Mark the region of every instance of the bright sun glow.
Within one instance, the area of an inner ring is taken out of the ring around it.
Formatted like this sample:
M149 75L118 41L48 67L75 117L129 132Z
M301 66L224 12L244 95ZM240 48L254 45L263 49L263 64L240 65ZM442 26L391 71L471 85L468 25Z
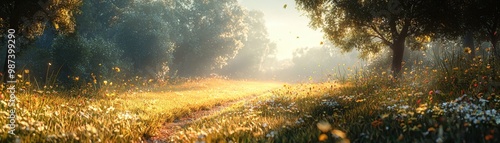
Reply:
M270 40L276 43L278 48L277 53L277 58L282 59L291 58L294 50L298 48L305 47L311 47L320 46L320 44L323 40L323 35L320 30L315 30L311 29L308 25L310 21L306 15L296 9L295 1L291 0L274 1L264 0L239 0L240 4L250 10L256 10L261 11L265 14L264 17L266 22L266 26L268 31ZM286 3L287 7L283 8Z

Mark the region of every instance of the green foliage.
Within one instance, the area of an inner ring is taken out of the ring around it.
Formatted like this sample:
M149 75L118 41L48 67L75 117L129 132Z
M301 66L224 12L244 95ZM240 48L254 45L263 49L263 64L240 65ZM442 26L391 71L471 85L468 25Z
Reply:
M267 69L263 64L276 53L276 44L272 43L268 37L267 30L265 26L264 14L258 11L249 11L246 15L244 22L245 26L247 26L249 30L246 39L242 41L244 46L239 50L234 58L227 61L228 65L221 69L222 74L229 75L235 78L250 78L251 76L255 76L261 73Z
M91 82L95 79L110 78L114 75L112 71L115 67L121 67L125 69L129 66L120 60L123 51L117 47L112 43L101 38L96 38L88 39L75 34L70 36L60 36L55 40L51 50L52 61L53 61L52 66L56 68L61 68L59 79L62 83L70 84L77 77L85 82Z
M422 5L417 5L416 1L404 1L392 0L386 1L382 0L356 1L343 0L339 1L330 1L316 0L312 1L300 0L296 0L299 8L306 11L311 19L311 26L315 28L320 28L325 32L325 36L337 46L345 51L349 51L353 49L359 50L363 56L368 56L369 53L377 53L384 46L391 46L396 43L403 41L409 36L418 36L424 34L422 29L418 23L411 22L420 16L417 10Z
M55 0L35 1L24 1L6 0L0 2L0 6L4 7L0 11L0 32L5 33L7 29L11 28L16 30L17 36L23 35L25 39L26 38L32 40L43 33L46 26L45 23L49 22L58 32L63 33L71 33L75 31L75 26L74 15L78 13L82 2L81 0L73 0L59 1Z
M140 5L136 5L134 13L128 13L123 16L123 22L118 24L118 28L116 36L116 41L121 49L123 49L124 53L122 57L124 61L132 64L129 77L134 77L136 74L144 77L155 78L161 76L158 78L164 78L173 57L171 55L174 49L175 43L174 39L170 37L175 31L171 31L168 22L162 16L162 12L165 12L165 5L162 5L158 2L153 2Z
M184 76L200 76L208 74L212 70L221 68L227 64L227 60L233 58L243 46L243 40L246 38L248 30L244 23L245 15L245 10L240 7L236 0L204 1L198 0L194 0L185 16L190 18L185 21L188 25L189 29L183 33L184 37L182 43L179 43L179 47L173 52L175 66L173 66L179 75Z

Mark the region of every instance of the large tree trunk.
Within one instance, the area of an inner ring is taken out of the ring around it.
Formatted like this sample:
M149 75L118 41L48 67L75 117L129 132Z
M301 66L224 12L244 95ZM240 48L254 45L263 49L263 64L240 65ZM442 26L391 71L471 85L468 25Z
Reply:
M394 78L398 78L400 76L400 72L402 68L402 65L404 53L404 44L405 40L399 40L397 41L393 41L395 42L391 45L392 53L393 51L392 63L392 67L391 69L393 73Z

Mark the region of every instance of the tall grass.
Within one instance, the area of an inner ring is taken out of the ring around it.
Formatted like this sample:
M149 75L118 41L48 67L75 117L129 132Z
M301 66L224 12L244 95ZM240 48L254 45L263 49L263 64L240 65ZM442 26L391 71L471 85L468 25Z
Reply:
M216 115L201 119L190 125L184 127L167 141L176 142L350 142L494 142L500 142L500 106L499 89L486 88L490 82L498 81L495 77L489 76L499 72L492 70L493 62L486 63L490 60L483 56L472 59L466 59L468 52L461 50L450 50L446 52L427 53L427 57L421 57L407 60L402 69L402 77L396 81L391 78L391 74L383 68L353 69L354 73L348 76L344 85L338 85L329 82L321 83L301 84L286 86L254 100L236 105Z

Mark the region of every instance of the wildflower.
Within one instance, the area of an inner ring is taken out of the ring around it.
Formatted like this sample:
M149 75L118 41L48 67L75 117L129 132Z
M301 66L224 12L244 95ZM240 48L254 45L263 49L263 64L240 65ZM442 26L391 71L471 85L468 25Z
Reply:
M376 120L371 123L371 124L373 127L377 127L383 124L383 122L379 119L380 120Z
M266 134L266 137L271 137L271 138L275 136L277 134L276 131L271 131L270 133Z
M318 129L322 131L323 132L327 132L331 130L332 128L331 124L327 121L321 121L317 123L317 125Z
M403 134L400 134L398 138L398 141L402 141L404 138Z
M345 132L344 132L340 130L335 129L331 131L332 135L335 137L341 138L344 139L347 137Z
M119 67L114 67L113 70L117 71L115 72L120 72L121 71Z
M485 140L488 141L493 139L495 137L493 135L489 134L485 136Z
M440 137L436 139L436 143L443 143L444 142L442 138Z
M324 141L328 139L328 136L325 134L321 134L318 138L318 139L320 142Z
M92 134L97 134L97 129L91 125L87 124L86 126L86 130L89 132L94 133Z
M470 49L472 48L466 47L464 50L465 53L470 54L471 54L472 50Z
M429 127L431 128L428 128L428 132L435 132L437 130L433 127Z

